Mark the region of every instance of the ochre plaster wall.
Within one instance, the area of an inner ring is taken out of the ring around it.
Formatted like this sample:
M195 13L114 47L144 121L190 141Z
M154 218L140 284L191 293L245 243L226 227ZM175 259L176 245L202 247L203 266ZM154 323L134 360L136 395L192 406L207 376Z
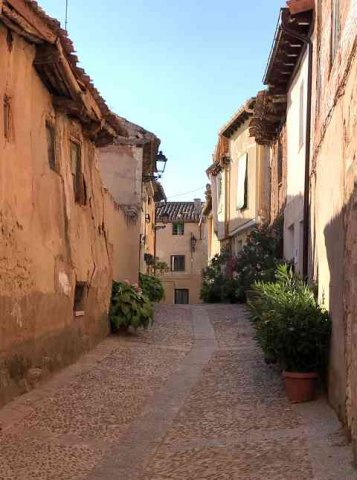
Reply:
M7 30L0 24L0 98L2 103L5 94L10 98L11 118L11 133L9 141L4 137L4 121L0 122L0 308L1 313L0 358L0 404L4 403L32 386L33 379L43 378L54 370L75 360L80 353L90 348L108 333L107 315L110 297L112 274L104 225L104 193L96 162L95 148L83 135L80 125L53 110L50 96L33 68L34 48L15 34L11 50L6 41ZM81 143L83 172L86 184L87 202L82 206L74 201L69 145L71 136ZM73 316L74 291L76 281L86 282L88 286L84 317ZM48 119L56 128L56 171L49 169L45 124Z
M201 273L203 268L207 267L207 240L206 223L200 226L196 223L191 223L185 222L184 236L172 235L172 224L170 223L163 229L157 231L157 255L161 261L165 261L170 268L171 255L185 255L185 272L169 272L164 274L162 278L165 289L165 304L174 304L174 289L189 289L189 300L191 304L200 303L199 295L201 286L202 278ZM191 233L195 236L197 241L195 252L191 252Z

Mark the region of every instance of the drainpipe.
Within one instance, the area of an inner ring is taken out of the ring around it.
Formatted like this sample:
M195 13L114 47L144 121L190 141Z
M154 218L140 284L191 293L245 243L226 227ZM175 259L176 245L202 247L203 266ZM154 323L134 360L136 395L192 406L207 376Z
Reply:
M303 228L303 277L306 281L308 278L309 248L309 236L310 230L309 226L310 220L310 173L311 141L311 112L312 90L313 53L313 44L310 37L312 32L306 37L290 30L282 17L282 22L281 26L283 31L287 34L303 42L308 47L308 73L307 96L306 126L305 151L305 170L304 193L304 205Z

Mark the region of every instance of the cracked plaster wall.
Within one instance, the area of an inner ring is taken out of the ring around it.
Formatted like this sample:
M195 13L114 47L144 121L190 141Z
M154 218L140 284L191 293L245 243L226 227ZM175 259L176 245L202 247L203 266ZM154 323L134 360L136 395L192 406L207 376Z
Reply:
M27 391L32 385L33 373L40 380L56 369L75 360L80 353L90 348L108 333L108 311L112 279L111 254L105 227L105 195L98 169L95 148L84 136L78 123L53 110L51 98L32 65L35 51L32 46L15 34L10 49L6 29L0 24L0 99L9 96L11 111L11 137L5 140L4 121L0 122L0 373L0 404L7 402L15 395ZM87 204L82 206L75 202L70 161L69 140L72 136L81 143L83 172L87 191ZM76 281L87 282L88 287L84 317L73 316L74 289ZM51 121L56 131L56 171L50 169L47 154L46 121Z

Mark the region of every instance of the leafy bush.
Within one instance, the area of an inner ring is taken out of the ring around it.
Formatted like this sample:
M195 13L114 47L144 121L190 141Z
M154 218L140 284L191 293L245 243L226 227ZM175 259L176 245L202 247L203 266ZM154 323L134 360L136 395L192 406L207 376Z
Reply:
M217 255L211 259L210 265L203 270L202 277L202 283L200 297L205 303L215 303L233 301L235 300L235 280L229 275L228 270L230 260L230 256L226 253L222 253L221 255Z
M237 301L246 301L247 293L256 281L261 281L266 282L274 280L277 266L281 263L282 253L282 220L278 219L273 225L263 225L255 229L249 234L246 244L239 253L236 259L234 277L236 284L236 289L235 294Z
M321 371L326 364L331 330L331 323L327 312L318 305L312 289L298 277L294 275L288 265L280 265L276 273L276 282L256 282L253 289L253 295L248 304L251 314L251 318L256 331L256 337L259 344L262 348L268 361L278 361L286 371L305 372Z
M144 295L145 295L153 302L160 302L164 297L164 289L162 283L160 279L154 276L142 274L140 274L140 286Z
M248 236L246 244L235 258L227 252L217 255L212 259L210 264L203 272L203 277L201 291L201 299L207 303L220 302L229 302L233 303L245 301L247 297L247 293L256 281L273 281L275 278L275 273L277 266L281 263L282 251L282 220L278 219L273 225L265 225L258 227L251 232Z
M135 330L140 327L147 329L153 320L153 306L149 298L142 293L138 286L125 282L113 282L111 302L110 313L110 319L112 331L116 332L122 329L126 329L132 326Z

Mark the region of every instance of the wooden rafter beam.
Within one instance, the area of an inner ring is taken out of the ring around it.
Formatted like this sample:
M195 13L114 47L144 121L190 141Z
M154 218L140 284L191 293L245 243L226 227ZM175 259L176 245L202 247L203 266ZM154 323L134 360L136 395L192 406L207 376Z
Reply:
M48 27L24 1L20 0L4 0L3 2L5 5L5 2L10 6L24 18L39 34L43 39L50 43L55 43L57 37L55 33Z

